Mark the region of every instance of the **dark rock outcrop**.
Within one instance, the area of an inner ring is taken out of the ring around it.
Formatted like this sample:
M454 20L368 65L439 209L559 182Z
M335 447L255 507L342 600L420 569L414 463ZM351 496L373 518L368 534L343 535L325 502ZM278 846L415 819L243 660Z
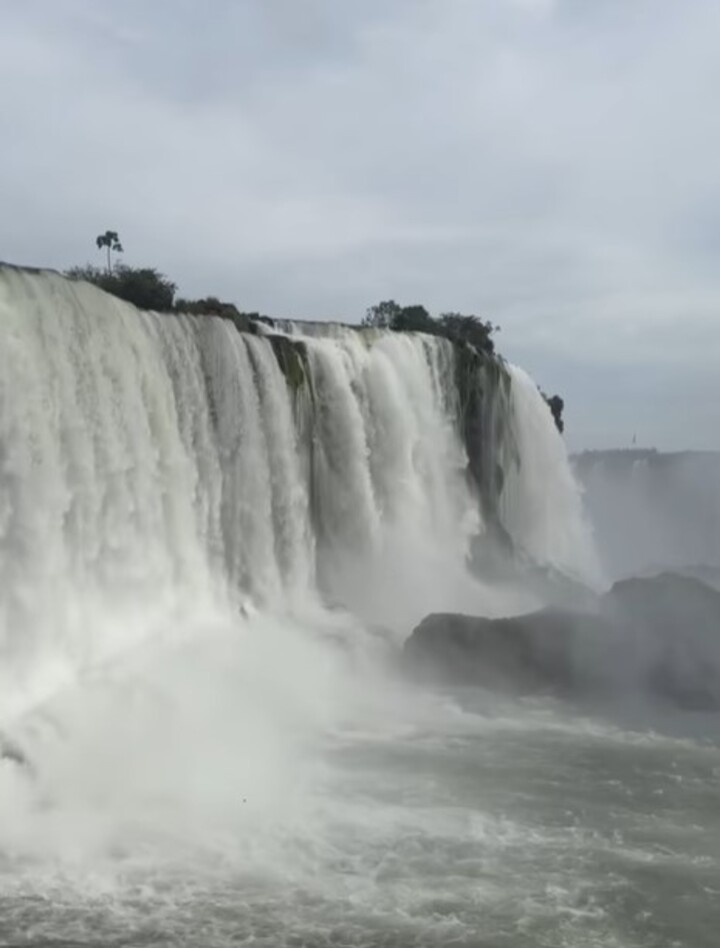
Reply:
M560 696L641 694L685 708L720 708L720 593L693 578L674 574L665 574L649 579L634 579L617 583L608 593L598 598L592 611L549 609L510 618L492 619L440 613L426 617L407 640L403 653L404 666L416 674L462 685L474 684L523 692L549 692Z
M455 346L455 385L457 390L460 432L468 455L467 477L478 495L487 534L473 555L478 571L496 570L498 564L485 562L488 554L479 551L493 549L501 561L512 556L513 543L500 518L499 506L506 475L505 466L520 463L519 450L512 437L512 430L508 424L511 386L511 379L502 359L459 342Z
M7 760L32 773L32 766L27 756L21 747L16 742L0 732L0 761Z
M175 302L175 311L197 315L213 315L231 321L239 332L254 332L253 319L259 315L239 311L235 304L219 300L215 297L207 297L202 299L190 300L181 299Z
M578 686L578 673L573 655L575 640L579 634L593 634L604 631L604 623L601 617L562 610L548 609L521 616L493 619L454 614L434 614L426 617L414 631L404 647L405 661L414 671L463 684L476 684L529 691L570 692Z

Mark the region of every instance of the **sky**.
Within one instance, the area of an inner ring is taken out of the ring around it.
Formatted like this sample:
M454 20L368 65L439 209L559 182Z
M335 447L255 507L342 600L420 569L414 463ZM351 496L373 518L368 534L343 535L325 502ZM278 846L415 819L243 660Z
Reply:
M215 295L269 315L359 321L368 306L383 299L481 315L499 325L498 349L566 401L567 440L571 450L639 445L667 450L720 448L720 3L713 0L155 0L3 0L0 34L0 260L61 269L102 260L94 244L97 233L118 230L130 265L154 266L177 281L182 296Z

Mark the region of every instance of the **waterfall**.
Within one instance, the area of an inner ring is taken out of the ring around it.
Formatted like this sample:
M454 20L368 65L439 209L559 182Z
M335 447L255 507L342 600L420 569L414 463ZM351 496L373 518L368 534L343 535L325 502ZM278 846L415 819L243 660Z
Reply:
M572 473L564 444L541 394L531 378L519 367L509 366L512 379L510 425L518 451L518 463L508 467L501 499L501 518L518 551L527 554L535 563L548 564L562 572L583 582L598 582L601 572L583 506L581 490Z
M322 596L357 611L368 619L399 625L429 607L503 609L466 571L470 542L484 531L482 504L468 471L468 449L462 430L455 347L445 339L321 324L282 324L245 334L220 317L145 313L86 284L71 282L52 272L0 268L0 715L44 698L82 669L144 641L174 634L222 607L232 612L245 596L265 611L294 611ZM512 411L483 375L481 388L493 426L494 463L507 469L497 503L502 522L516 545L531 557L577 573L592 571L580 501L560 437L536 388L521 371L495 361L498 378L509 379Z

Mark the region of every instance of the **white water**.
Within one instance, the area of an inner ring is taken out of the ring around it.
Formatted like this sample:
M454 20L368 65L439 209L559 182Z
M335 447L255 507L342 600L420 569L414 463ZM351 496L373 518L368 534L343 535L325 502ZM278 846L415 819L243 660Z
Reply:
M403 637L428 610L451 609L496 614L533 606L533 597L512 588L493 589L472 579L465 568L470 538L483 527L465 473L467 458L457 430L452 347L443 340L386 333L359 334L341 327L306 337L313 386L294 401L266 336L243 336L220 318L147 315L86 285L69 283L56 275L0 268L0 728L20 738L38 768L33 787L8 764L0 764L0 808L12 817L0 825L0 847L21 887L67 899L66 883L106 895L119 884L113 867L117 855L125 872L150 875L155 899L161 878L189 859L211 877L222 877L225 858L255 879L319 875L316 886L327 884L338 799L323 748L363 732L388 741L446 712L390 680L374 658L388 646L366 629L372 621ZM513 368L511 430L520 453L521 468L507 479L502 518L518 546L538 561L592 571L578 497L561 440L535 387ZM321 605L321 595L345 609L331 612Z
M454 418L452 349L446 341L386 333L364 335L335 326L331 337L307 338L315 398L297 434L290 394L267 338L240 335L231 324L216 318L165 317L140 313L86 285L73 285L54 275L2 271L1 574L3 582L1 642L30 689L42 692L53 678L178 623L178 616L214 614L218 602L242 594L275 611L314 600L316 565L328 594L405 633L424 612L462 600L464 607L500 612L507 604L468 579L465 564L470 537L481 528L477 503L464 480L466 458ZM564 449L540 396L518 370L513 370L514 423L523 461L518 475L509 478L503 513L513 539L539 561L574 567L588 545ZM312 495L317 536L309 520Z
M520 456L520 465L510 467L503 490L501 512L503 523L518 549L528 554L534 562L549 564L583 582L599 582L601 571L583 508L581 491L568 464L565 446L555 429L555 424L532 379L520 368L511 365L513 425Z

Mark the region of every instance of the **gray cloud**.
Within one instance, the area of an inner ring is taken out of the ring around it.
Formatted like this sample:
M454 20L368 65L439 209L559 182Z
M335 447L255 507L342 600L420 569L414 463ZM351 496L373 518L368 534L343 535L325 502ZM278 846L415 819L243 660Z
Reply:
M121 231L129 262L155 264L178 280L184 294L215 292L265 312L358 319L367 304L385 297L487 314L502 325L501 349L531 370L543 386L566 395L572 445L626 443L632 426L641 440L666 447L720 447L720 279L716 262L720 237L720 182L715 167L720 141L716 91L720 85L720 8L714 0L606 0L581 3L559 0L216 0L211 7L191 0L131 0L115 5L94 0L6 0L0 37L0 108L6 145L0 156L0 258L63 267L92 258L94 234L110 226Z

